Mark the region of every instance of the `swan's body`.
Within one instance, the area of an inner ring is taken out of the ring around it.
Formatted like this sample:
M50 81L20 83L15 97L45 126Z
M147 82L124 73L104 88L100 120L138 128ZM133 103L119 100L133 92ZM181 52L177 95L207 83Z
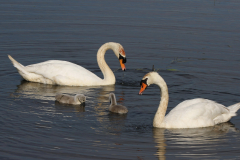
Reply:
M128 110L125 106L119 105L117 103L116 98L114 93L110 93L109 98L110 102L109 111L113 112L114 113L125 114L129 111Z
M7 55L17 69L19 73L25 80L33 82L37 82L47 84L63 85L72 86L87 86L108 85L115 84L115 77L112 71L109 67L105 61L104 57L106 50L112 49L119 60L123 71L126 69L124 64L126 61L125 52L121 44L113 42L109 42L101 46L97 53L97 58L98 64L103 74L104 80L100 78L93 73L83 67L70 62L58 60L51 60L40 63L24 66L19 63L15 60L9 55Z
M199 98L184 101L171 110L165 117L165 114L167 109L169 98L168 91L168 87L163 79L158 73L154 72L150 72L144 76L141 82L141 89L139 93L141 95L145 88L151 84L155 84L159 86L161 90L161 99L160 104L154 118L153 123L153 127L164 128L191 128L204 127L213 126L217 124L229 121L231 117L236 116L236 113L240 107L240 103L235 104L231 106L227 107L224 106L211 100Z
M56 101L60 102L61 103L67 104L78 105L85 103L86 99L86 97L82 94L78 94L74 96L72 96L64 94L57 94L55 97Z

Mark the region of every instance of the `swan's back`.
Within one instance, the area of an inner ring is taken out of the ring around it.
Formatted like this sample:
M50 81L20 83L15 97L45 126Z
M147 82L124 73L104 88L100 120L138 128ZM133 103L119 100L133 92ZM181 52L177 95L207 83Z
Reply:
M62 85L79 86L92 85L92 83L96 84L102 81L103 80L96 75L83 67L70 62L57 60L50 60L45 62L29 65L25 67L25 70L30 73L34 73L38 75L41 75L43 78L51 80L53 85L54 84Z
M186 108L193 105L205 103L211 103L213 104L217 102L214 102L214 101L202 98L194 98L196 99L186 100L180 103L174 108L170 111L174 111Z
M188 100L183 102L178 105L168 113L164 119L164 122L166 126L166 128L191 128L202 127L213 126L213 125L228 121L232 116L228 108L220 104L210 100L206 99L197 98L197 99Z

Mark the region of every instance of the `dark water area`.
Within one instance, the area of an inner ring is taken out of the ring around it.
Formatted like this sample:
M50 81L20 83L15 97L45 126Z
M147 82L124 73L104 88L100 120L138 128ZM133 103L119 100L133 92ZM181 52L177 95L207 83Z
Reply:
M213 127L190 129L160 129L152 127L152 121L160 100L159 88L152 84L142 95L138 95L140 88L139 83L143 76L151 70L153 64L157 71L165 80L169 88L170 100L167 113L178 104L185 100L195 98L205 98L213 100L227 106L240 102L240 17L240 1L234 0L184 0L180 1L174 0L130 0L126 1L108 0L69 1L25 0L3 0L0 6L0 146L0 159L134 159L138 160L161 159L240 159L240 115L233 117L230 122L221 124ZM13 66L7 56L8 54L24 65L32 64L52 59L69 61L82 66L102 77L102 73L98 67L96 57L97 51L102 44L110 41L118 42L124 47L127 57L126 72L121 71L119 63L112 51L107 51L105 58L116 77L116 85L93 87L72 87L48 85L24 81ZM86 106L72 106L55 103L54 97L58 92L73 94L80 93L87 97ZM109 103L108 96L111 91L115 93L118 103L127 106L129 111L127 115L120 115L109 113L108 109Z

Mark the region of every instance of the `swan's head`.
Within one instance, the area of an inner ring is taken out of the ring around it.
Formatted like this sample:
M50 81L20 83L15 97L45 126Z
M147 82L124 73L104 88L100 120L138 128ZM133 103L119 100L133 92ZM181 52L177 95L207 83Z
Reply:
M145 78L141 80L140 84L141 88L139 92L139 94L142 94L145 89L149 86L147 82L148 80L148 78Z
M159 74L158 73L153 71L154 72L150 72L145 75L142 79L140 83L141 88L139 92L139 94L142 94L145 89L149 86L154 83L155 76L159 76Z
M120 61L120 65L121 65L121 67L124 72L126 70L125 64L124 63L126 63L126 57L123 57L123 55L121 53L119 53L119 61ZM123 50L124 51L124 50ZM125 52L124 53L125 53Z
M113 48L115 49L113 50L115 54L118 58L122 69L124 72L126 69L125 64L127 61L125 51L121 44L117 43L116 42L117 46Z

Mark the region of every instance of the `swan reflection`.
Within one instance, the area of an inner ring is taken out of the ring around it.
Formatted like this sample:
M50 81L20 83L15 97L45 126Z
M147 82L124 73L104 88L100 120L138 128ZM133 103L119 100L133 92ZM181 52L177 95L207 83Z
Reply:
M224 141L224 137L227 133L232 132L238 132L238 129L234 127L234 126L231 122L227 122L220 124L210 127L199 128L179 129L171 129L157 128L153 128L153 136L155 141L157 145L155 146L158 148L156 154L159 159L164 160L166 159L167 145L168 147L167 143L172 143L174 144L168 146L179 148L177 149L182 148L189 151L190 152L192 151L188 149L195 148L202 146L201 147L212 145L213 147L222 143L224 143L220 141Z
M103 100L103 102L104 102L106 98L104 98L109 96L104 94L109 90L110 91L114 91L114 85L106 86L93 86L89 87L81 86L82 87L74 86L66 86L52 85L30 82L23 80L20 85L17 85L17 88L14 93L13 96L17 97L21 96L20 97L33 99L46 100L51 100L55 101L55 96L57 93L76 94L80 93L86 95L90 100L94 97L97 97L100 101ZM99 93L100 91L100 95Z
M76 112L85 112L85 103L81 104L76 106L77 105L72 105L60 103L57 101L55 101L55 105L56 109L60 111L63 110L65 112L73 112L73 110Z
M75 109L72 111L84 112L85 110L84 106L83 105L77 106L73 106L65 104L60 104L57 102L55 102L55 95L59 93L63 93L72 95L79 94L83 94L87 97L86 106L94 106L92 107L97 115L101 115L106 114L106 112L101 104L105 103L109 104L109 93L115 91L115 87L114 85L102 86L90 86L92 87L82 86L78 87L51 85L38 83L30 82L23 80L22 80L20 85L17 85L17 88L13 94L12 92L12 96L16 98L24 98L35 99L44 101L46 100L50 101L54 101L56 109L63 110L65 109L70 111L71 109ZM100 121L101 121L101 117L100 119L96 119Z

